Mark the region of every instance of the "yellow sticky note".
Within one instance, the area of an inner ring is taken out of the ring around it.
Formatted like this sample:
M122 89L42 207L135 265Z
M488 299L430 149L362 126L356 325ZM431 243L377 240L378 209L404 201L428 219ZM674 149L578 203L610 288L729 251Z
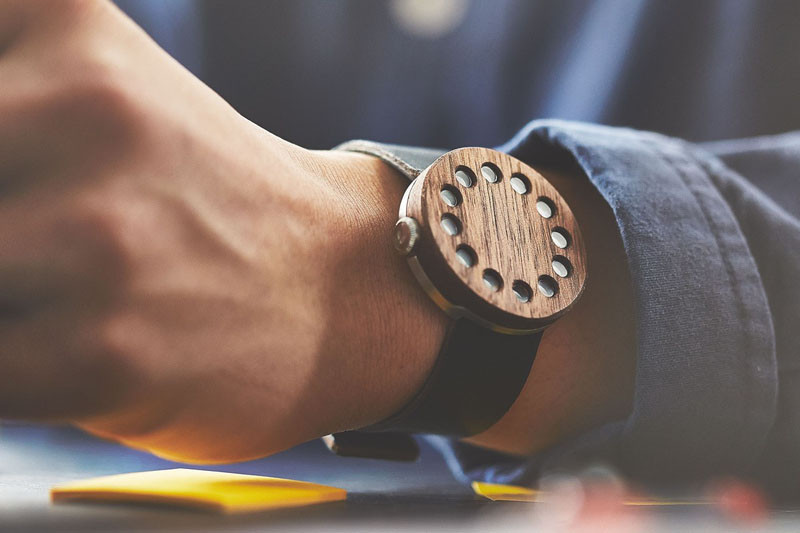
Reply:
M186 506L227 513L248 512L309 505L318 503L344 500L347 496L344 489L294 480L248 475L189 469L172 469L106 476L64 484L51 488L51 499L56 502L72 500L121 502L139 502Z
M474 481L472 484L473 491L477 494L493 501L506 501L535 502L540 501L541 492L530 488L520 486L508 485L480 482Z
M544 492L526 487L480 482L472 482L473 491L477 494L493 501L539 502L543 501ZM630 506L661 506L684 505L706 505L710 502L702 500L677 500L658 498L629 498L622 502L623 505Z

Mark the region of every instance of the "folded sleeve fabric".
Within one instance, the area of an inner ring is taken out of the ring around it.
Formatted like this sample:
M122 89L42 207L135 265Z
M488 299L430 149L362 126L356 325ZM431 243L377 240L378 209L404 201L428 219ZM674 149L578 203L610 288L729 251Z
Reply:
M529 459L512 458L454 441L431 437L457 472L468 479L499 483L528 483L549 470L574 467L598 461L612 464L635 479L666 483L691 481L719 474L756 475L769 485L797 486L800 475L800 387L798 379L800 291L800 134L702 146L652 133L551 120L533 122L502 148L533 165L564 162L578 165L614 211L626 252L635 296L637 356L634 405L628 417L592 431Z

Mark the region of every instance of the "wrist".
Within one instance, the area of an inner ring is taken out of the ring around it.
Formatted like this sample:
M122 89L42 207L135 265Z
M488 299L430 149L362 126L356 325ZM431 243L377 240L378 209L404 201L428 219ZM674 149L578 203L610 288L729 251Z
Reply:
M422 386L438 355L448 320L445 314L422 291L404 261L395 252L391 239L400 201L407 185L406 179L379 158L350 152L314 152L325 163L327 181L336 190L339 203L336 208L342 218L344 252L338 269L340 278L333 284L335 308L332 315L330 345L334 346L336 377L330 382L329 395L337 402L336 413L320 430L325 433L363 427L388 417L407 403Z

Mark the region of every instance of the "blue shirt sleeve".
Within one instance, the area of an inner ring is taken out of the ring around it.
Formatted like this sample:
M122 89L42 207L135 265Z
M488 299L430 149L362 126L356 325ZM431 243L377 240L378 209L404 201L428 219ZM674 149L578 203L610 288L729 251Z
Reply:
M614 465L631 478L653 482L684 482L722 473L773 476L765 481L774 484L777 470L798 476L800 461L794 459L800 438L797 410L800 405L800 384L795 376L800 347L791 329L800 313L800 225L794 216L705 148L652 133L560 121L534 121L501 148L533 165L566 160L577 163L613 210L626 252L635 296L637 352L634 404L628 417L596 429L538 455L522 460L442 438L431 438L460 477L504 483L528 483L549 470L580 467L598 461ZM791 177L783 182L783 194L800 195L796 164ZM742 151L725 145L710 147L732 162ZM800 139L795 135L792 153L800 154Z

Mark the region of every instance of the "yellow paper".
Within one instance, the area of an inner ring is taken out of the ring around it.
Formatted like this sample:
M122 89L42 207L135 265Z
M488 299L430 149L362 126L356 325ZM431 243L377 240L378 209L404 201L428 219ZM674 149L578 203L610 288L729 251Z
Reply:
M543 501L544 492L535 489L519 486L477 482L472 482L473 491L477 494L493 501L539 502ZM660 506L683 505L706 505L710 502L703 500L677 500L654 498L631 498L624 501L622 505L631 506Z
M520 486L508 485L480 482L474 481L472 484L473 491L477 494L493 501L504 501L535 502L540 501L541 492L530 488Z
M121 502L139 502L186 506L227 513L250 512L270 509L302 506L325 502L345 500L347 494L344 489L293 480L258 476L189 469L173 469L115 475L68 483L51 488L51 499L56 502L72 500Z

